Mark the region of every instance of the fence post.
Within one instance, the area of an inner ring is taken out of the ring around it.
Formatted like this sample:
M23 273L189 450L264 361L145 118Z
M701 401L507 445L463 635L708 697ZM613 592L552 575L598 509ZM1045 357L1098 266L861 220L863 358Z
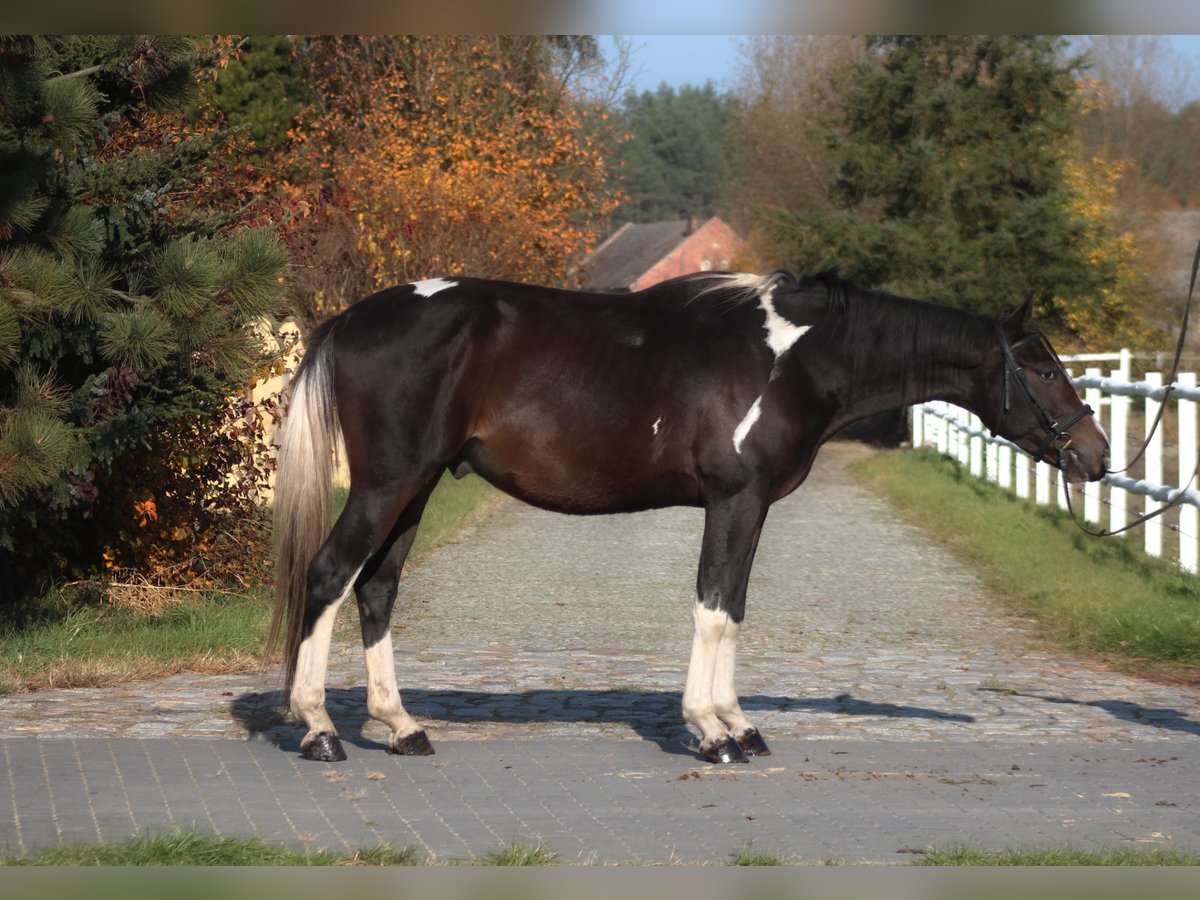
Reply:
M1163 446L1163 427L1159 427L1149 441L1144 457L1144 480L1153 484L1163 484L1162 450ZM1145 522L1145 551L1154 556L1162 556L1162 519L1159 517ZM1145 418L1144 431L1147 438L1161 405L1160 401L1146 398L1144 412ZM1162 387L1162 374L1158 372L1147 372L1143 380L1152 388ZM1161 504L1147 495L1144 505L1144 510L1147 515L1160 508Z
M1028 499L1030 495L1030 461L1023 452L1018 451L1013 454L1015 461L1015 488L1017 497L1023 499Z
M911 446L915 449L920 449L924 442L924 436L922 404L918 403L912 407L912 433Z
M968 445L968 441L961 427L960 412L955 409L953 423L953 440L957 457L961 463L965 466L969 460Z
M1057 501L1059 508L1063 510L1069 510L1071 501L1068 494L1070 486L1063 476L1064 473L1060 470L1054 468L1053 472ZM1073 380L1075 376L1072 369L1066 368L1065 370L1068 377Z
M983 441L981 437L971 435L968 440L969 448L969 465L971 474L975 477L980 478L984 477L983 452ZM974 414L968 414L966 426L978 429L977 418Z
M984 443L985 455L985 470L987 480L993 483L998 483L999 479L998 453L999 449L998 445L989 441ZM982 424L977 416L972 418L976 428L982 428Z
M1128 459L1127 450L1129 397L1112 393L1110 397L1110 426L1109 430L1110 450L1110 467L1112 471L1124 474ZM1110 507L1109 531L1117 532L1127 524L1127 493L1123 490L1112 490L1109 495ZM1111 373L1112 379L1128 382L1130 375L1129 368L1119 368ZM1122 349L1122 366L1128 365L1124 355L1130 352Z
M1180 488L1193 487L1187 483L1195 471L1197 463L1197 405L1195 401L1180 399L1177 406L1178 446L1178 477L1175 484ZM1194 574L1198 572L1198 551L1200 547L1200 509L1186 502L1179 506L1179 566ZM1191 389L1196 387L1196 373L1179 373L1178 382L1180 387Z
M1035 503L1042 505L1048 505L1052 502L1051 495L1050 467L1039 461L1031 460L1035 473Z
M1099 523L1101 519L1101 484L1097 482L1086 482L1083 489L1084 497L1084 521ZM1102 414L1101 391L1097 388L1087 388L1085 392L1085 403L1093 409L1097 423L1102 425ZM1089 368L1084 371L1089 377L1100 377L1100 368Z

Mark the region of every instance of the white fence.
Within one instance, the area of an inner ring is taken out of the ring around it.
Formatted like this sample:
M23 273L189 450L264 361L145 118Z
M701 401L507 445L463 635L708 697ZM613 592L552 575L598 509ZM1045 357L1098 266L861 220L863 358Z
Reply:
M1131 380L1132 356L1127 350L1112 354L1090 354L1063 358L1065 363L1113 362L1118 365L1106 376L1094 366L1072 379L1110 437L1112 471L1100 482L1069 486L1072 506L1094 527L1117 531L1141 514L1151 512L1177 497L1197 466L1197 403L1200 399L1195 373L1179 373L1161 423L1141 459L1130 472L1124 471L1133 453L1142 446L1166 393L1161 372L1146 372L1139 381ZM971 473L1041 504L1067 505L1066 484L1052 467L1033 460L1005 439L991 436L974 414L942 401L913 406L913 446L929 445L963 464ZM1128 537L1141 534L1147 554L1174 558L1183 569L1196 574L1200 560L1200 493L1194 483L1185 493L1180 506L1124 534ZM1164 542L1164 529L1169 532L1170 540Z

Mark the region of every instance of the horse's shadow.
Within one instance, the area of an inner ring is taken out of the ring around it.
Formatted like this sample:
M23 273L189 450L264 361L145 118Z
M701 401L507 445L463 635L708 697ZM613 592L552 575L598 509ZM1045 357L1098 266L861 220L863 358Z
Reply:
M544 689L510 692L405 689L401 694L406 710L418 720L431 719L450 722L489 722L515 724L566 723L622 724L669 754L695 755L698 741L681 722L681 694L677 691L632 690L562 690ZM755 694L740 698L745 712L801 712L895 718L919 718L958 723L974 723L974 716L926 708L860 700L848 694L816 698ZM250 732L260 735L284 749L298 750L304 726L284 721L282 693L275 691L241 695L232 705L233 716ZM380 748L380 743L362 734L368 719L365 687L328 689L326 706L343 739L363 748Z
M1190 718L1184 713L1172 707L1150 707L1127 700L1078 700L1072 698L998 688L980 687L980 691L988 691L1039 700L1053 704L1093 707L1105 711L1115 718L1135 724L1194 735L1200 735L1200 722Z

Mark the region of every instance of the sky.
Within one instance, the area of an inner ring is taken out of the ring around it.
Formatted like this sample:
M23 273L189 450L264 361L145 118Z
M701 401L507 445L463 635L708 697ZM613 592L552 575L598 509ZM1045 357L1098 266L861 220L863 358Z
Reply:
M633 86L638 93L656 89L662 82L674 87L688 84L700 86L710 79L719 91L731 89L736 85L741 58L739 53L740 35L628 35L633 43ZM1200 98L1200 35L1174 35L1171 42L1179 54L1190 62L1196 71L1192 86L1194 98ZM602 35L599 40L606 56L611 54L613 45L611 36Z
M710 79L719 91L731 89L736 82L739 59L738 46L742 36L736 35L629 35L633 46L632 82L637 92L656 89L663 82L673 87L689 84L700 86ZM612 46L611 36L601 36L601 46L606 56L611 54Z

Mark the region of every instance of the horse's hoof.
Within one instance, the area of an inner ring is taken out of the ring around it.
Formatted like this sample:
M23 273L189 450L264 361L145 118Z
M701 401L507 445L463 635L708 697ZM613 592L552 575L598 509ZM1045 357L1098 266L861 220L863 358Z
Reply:
M301 754L303 758L314 761L331 762L338 762L346 760L347 756L339 739L336 735L326 732L322 732L317 734L311 742L301 748Z
M701 750L702 758L711 763L727 764L736 763L748 763L749 759L736 739L730 737L719 743L712 746L706 750Z
M425 756L431 755L435 752L424 729L395 740L390 746L391 752L400 755Z
M770 756L771 752L757 728L753 728L738 738L738 743L747 756L751 757L764 756Z

